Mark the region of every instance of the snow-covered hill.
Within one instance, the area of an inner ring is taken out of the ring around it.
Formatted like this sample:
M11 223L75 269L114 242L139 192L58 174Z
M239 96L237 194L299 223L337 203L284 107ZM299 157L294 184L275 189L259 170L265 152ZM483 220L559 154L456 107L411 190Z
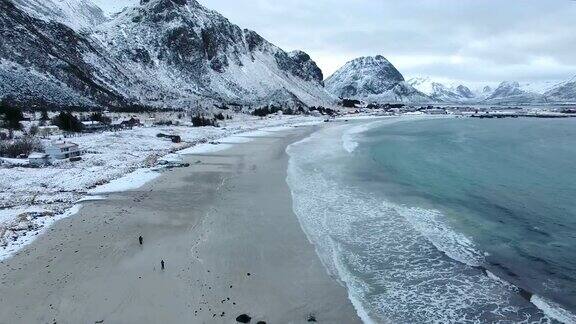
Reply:
M42 19L46 21L55 21L66 25L78 31L83 30L89 30L105 21L106 18L102 10L90 0L12 0L14 4L36 18Z
M407 83L402 75L387 59L379 55L374 57L364 57L358 58L347 63L325 81L326 89L335 96L342 98L348 98L380 103L393 102L427 102L431 99Z
M88 0L66 0L58 5L38 0L17 0L20 4L16 8L8 0L0 0L0 25L8 27L0 30L3 45L0 49L0 97L11 95L23 100L75 105L118 105L139 104L159 107L192 108L203 102L234 102L249 105L258 105L272 102L293 105L328 105L334 100L324 89L322 72L306 53L299 51L288 53L270 43L253 31L241 29L216 12L205 8L194 0L147 0L125 10L110 20L96 24L89 33L84 27L81 33L74 29L82 24L54 18L58 8L74 3L83 9ZM30 14L31 8L41 4L46 6L45 14ZM83 17L79 14L70 17Z

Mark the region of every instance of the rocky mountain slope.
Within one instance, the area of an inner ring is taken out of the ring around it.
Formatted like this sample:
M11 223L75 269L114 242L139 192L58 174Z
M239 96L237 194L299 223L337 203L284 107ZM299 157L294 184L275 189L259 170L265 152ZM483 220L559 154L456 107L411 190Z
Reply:
M90 30L94 27L102 23L107 19L102 10L89 0L12 0L15 5L27 13L36 18L42 19L46 21L52 21L59 22L68 26L77 31L84 30Z
M322 73L309 56L302 52L287 53L267 41L255 32L238 27L216 12L205 8L194 0L145 0L141 5L125 10L113 20L101 25L93 35L107 50L111 55L137 74L137 78L142 81L142 89L134 88L135 96L152 104L193 100L204 98L248 104L268 101L271 95L281 93L287 98L291 98L290 93L307 106L331 100L323 88Z
M11 96L18 100L40 103L50 102L56 105L77 106L93 106L100 102L118 104L124 101L121 94L113 89L112 84L129 84L131 80L118 69L119 64L108 59L107 54L88 39L63 24L34 18L15 6L9 0L0 0L0 38L2 42L0 49L0 97Z
M333 99L324 89L322 72L308 55L299 51L288 53L270 43L253 31L241 29L216 12L205 8L194 0L142 0L139 5L127 9L110 20L85 28L77 24L66 25L67 21L59 16L48 2L37 0L20 0L17 7L8 0L0 0L0 37L3 43L0 53L0 97L12 95L24 100L38 100L62 104L68 101L70 105L118 105L137 104L161 107L187 108L213 102L233 102L248 105L258 105L272 102L290 105L319 105L332 103ZM54 10L42 10L44 14L31 16L26 8L31 8L40 3ZM66 4L75 3L82 7L87 0L63 0Z
M356 99L379 103L394 102L423 102L430 101L430 98L407 83L402 75L387 59L382 56L376 56L374 57L362 57L348 62L325 81L326 89L333 95L341 98Z

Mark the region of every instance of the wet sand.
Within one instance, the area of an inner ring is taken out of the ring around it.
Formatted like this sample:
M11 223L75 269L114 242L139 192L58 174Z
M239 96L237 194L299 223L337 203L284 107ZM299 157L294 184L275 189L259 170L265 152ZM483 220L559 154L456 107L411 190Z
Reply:
M84 203L84 207L77 215L60 221L44 235L10 259L0 262L0 323L235 323L237 315L248 314L252 319L251 323L305 323L312 316L320 323L356 323L360 321L347 296L345 288L328 275L304 234L292 209L292 202L286 179L287 159L286 146L306 135L311 128L301 128L280 132L215 153L186 157L192 167L172 170L138 190L109 195L107 200ZM137 240L141 234L144 240L142 247ZM165 260L166 270L160 268L161 260Z

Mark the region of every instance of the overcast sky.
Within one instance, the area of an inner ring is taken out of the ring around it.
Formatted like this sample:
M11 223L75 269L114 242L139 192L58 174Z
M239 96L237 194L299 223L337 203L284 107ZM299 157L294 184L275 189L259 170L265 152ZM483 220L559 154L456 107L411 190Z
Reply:
M243 28L253 29L270 41L286 50L300 49L308 52L328 76L349 60L361 56L384 55L408 78L416 76L429 76L434 79L467 83L493 83L505 80L525 82L552 80L564 80L576 75L576 1L571 0L317 0L199 0L207 7L216 10ZM138 2L138 0L93 0L109 13Z

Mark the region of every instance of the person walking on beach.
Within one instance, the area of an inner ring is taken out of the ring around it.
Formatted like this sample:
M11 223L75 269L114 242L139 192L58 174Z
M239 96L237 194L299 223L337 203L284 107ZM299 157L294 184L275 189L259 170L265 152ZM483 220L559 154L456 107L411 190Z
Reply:
M140 245L143 245L143 237L141 236L140 235L139 240Z
M164 270L165 270L165 264L164 260L161 260L161 269Z

